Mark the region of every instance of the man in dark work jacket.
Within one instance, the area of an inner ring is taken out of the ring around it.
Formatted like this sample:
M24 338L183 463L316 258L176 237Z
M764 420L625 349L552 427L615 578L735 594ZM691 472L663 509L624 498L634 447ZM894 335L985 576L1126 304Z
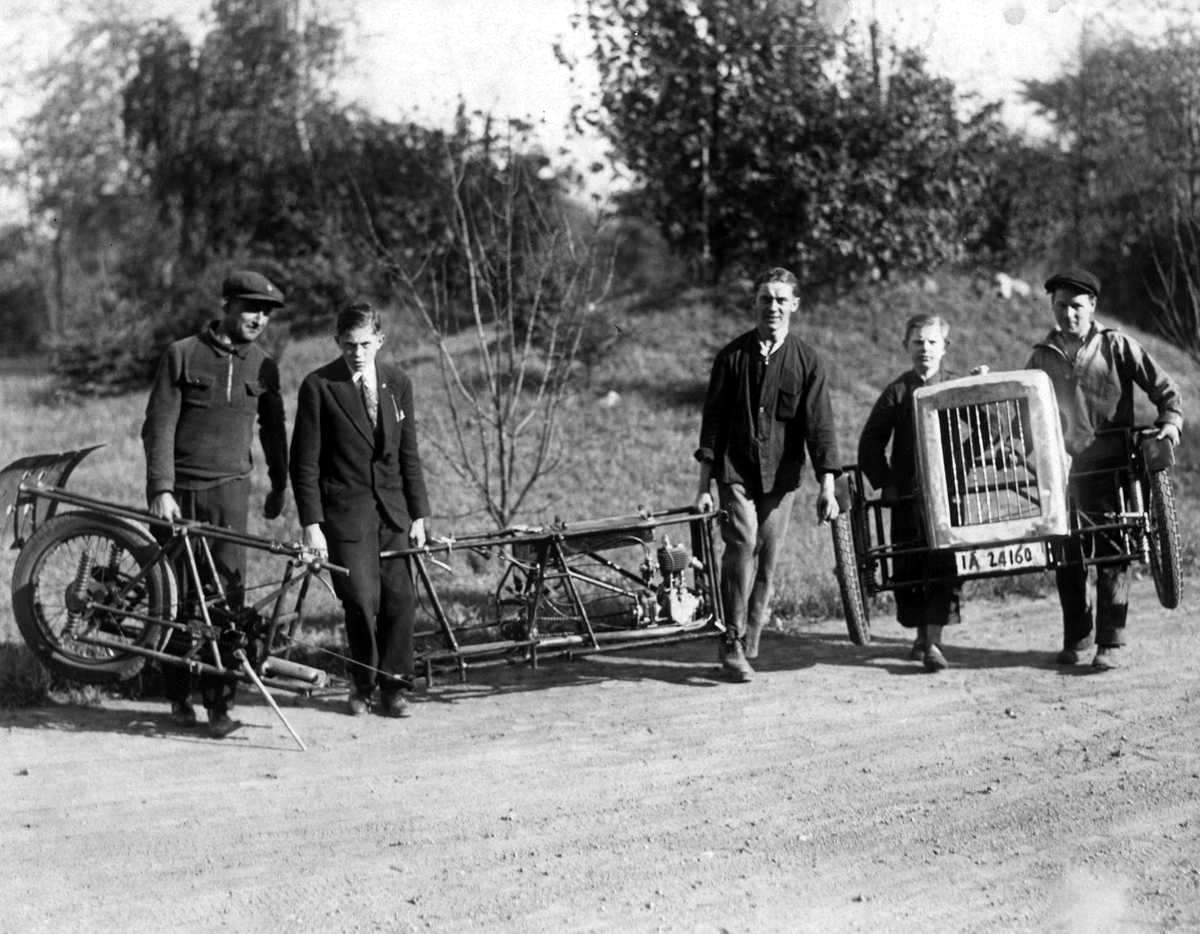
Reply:
M269 313L283 305L282 292L263 275L244 270L231 273L222 286L223 317L196 335L171 344L161 359L148 401L142 435L146 455L148 511L162 519L202 521L244 533L247 528L254 428L257 421L260 443L266 460L271 487L264 506L264 517L274 520L282 510L288 475L286 425L276 362L255 343L267 327ZM236 683L201 677L200 687L211 735L223 737L240 725L227 714L235 696ZM244 597L245 549L227 542L212 541L209 545L230 605L239 608ZM196 715L190 704L190 673L181 666L163 665L164 694L171 703L173 720L184 727L196 724ZM176 632L167 650L183 654L191 640ZM181 571L181 584L188 584L188 572Z
M415 596L406 560L380 558L381 551L423 546L429 507L418 446L411 379L398 367L376 360L384 338L378 312L365 302L353 303L338 314L335 329L340 358L307 375L300 387L291 453L292 480L305 546L350 570L348 575L333 575L334 587L343 606L354 688L348 699L348 712L356 717L368 712L377 683L380 689L380 713L396 717L407 715L406 693L413 674L413 635Z
M735 339L716 355L704 405L697 458L700 463L697 509L712 510L711 481L716 480L722 510L721 530L725 546L721 566L721 589L727 633L721 647L722 666L732 681L749 681L754 674L748 660L757 657L759 635L768 618L775 564L786 533L795 492L800 485L806 446L821 487L816 506L818 521L832 521L839 513L833 484L840 470L835 426L824 364L815 349L788 333L792 314L799 305L797 278L787 269L773 268L758 278L754 292L757 327Z

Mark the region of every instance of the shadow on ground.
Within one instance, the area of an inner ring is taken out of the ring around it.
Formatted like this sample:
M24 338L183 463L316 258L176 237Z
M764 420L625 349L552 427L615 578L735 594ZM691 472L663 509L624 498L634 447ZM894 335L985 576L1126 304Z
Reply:
M721 688L727 681L717 659L718 642L715 637L607 653L540 659L537 667L520 658L468 665L462 681L454 670L436 672L431 685L419 678L411 697L416 710L426 704L463 704L482 698L586 684L656 681L688 688ZM868 668L894 675L927 675L920 661L908 659L911 642L907 637L875 637L868 646L855 646L842 636L823 632L782 633L771 630L763 635L759 657L753 662L756 672L764 674L833 665ZM56 701L37 707L0 712L0 727L44 728L80 732L106 732L176 739L191 742L223 742L208 737L203 728L182 728L172 723L165 700L142 694L150 709L138 710ZM950 644L945 649L953 670L1016 668L1056 669L1065 676L1086 675L1093 670L1087 665L1057 668L1051 651L1014 650ZM307 696L277 694L277 701L286 715L289 708L302 707L344 716L347 687L339 678L326 688ZM267 708L267 701L250 686L239 688L238 708ZM247 724L236 735L241 742L254 742L254 731L265 728Z

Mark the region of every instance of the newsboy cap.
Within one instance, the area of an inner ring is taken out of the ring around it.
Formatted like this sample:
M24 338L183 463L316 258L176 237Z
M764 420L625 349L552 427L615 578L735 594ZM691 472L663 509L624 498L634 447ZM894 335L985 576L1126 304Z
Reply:
M1085 292L1095 297L1099 296L1101 287L1099 279L1089 271L1080 267L1069 267L1051 276L1045 283L1045 289L1046 293L1052 293L1059 288L1069 288L1081 292Z
M279 289L263 275L249 270L235 270L227 276L222 286L222 297L226 299L237 298L278 305L284 305L283 296Z

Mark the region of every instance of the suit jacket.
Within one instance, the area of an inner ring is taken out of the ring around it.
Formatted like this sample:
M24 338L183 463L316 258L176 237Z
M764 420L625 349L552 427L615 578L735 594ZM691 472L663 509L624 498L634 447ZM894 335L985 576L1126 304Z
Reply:
M381 421L377 432L373 430L348 365L340 358L309 374L300 386L291 450L291 477L301 525L320 523L327 538L353 542L361 539L363 526L374 519L378 506L399 529L407 529L413 520L430 514L418 447L411 380L398 366L376 362Z

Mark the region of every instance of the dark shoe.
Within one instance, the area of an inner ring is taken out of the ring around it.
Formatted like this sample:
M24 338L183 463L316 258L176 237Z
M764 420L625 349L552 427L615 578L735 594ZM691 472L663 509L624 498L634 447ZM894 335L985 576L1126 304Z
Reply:
M1089 650L1093 643L1093 637L1089 636L1083 639L1072 642L1065 640L1062 649L1055 658L1056 664L1067 666L1077 664L1082 654Z
M214 738L224 738L242 726L241 722L230 717L225 710L210 710L208 720L208 734Z
M191 704L185 701L173 701L171 705L171 711L170 715L174 724L178 726L187 728L194 727L197 723L197 716L194 709Z
M402 692L397 692L382 695L379 711L382 715L397 718L407 717L410 713L408 701Z
M924 659L926 650L926 643L923 637L918 636L914 641L910 649L908 656L910 660L918 661Z
M745 683L751 681L754 675L754 670L747 660L741 640L736 640L725 648L722 668L731 681L738 683Z
M926 671L935 672L943 670L950 666L940 649L936 644L928 644L925 648L923 656L923 663Z
M1116 646L1099 646L1092 662L1092 667L1098 670L1105 671L1114 669L1120 667L1120 647Z
M356 717L366 715L369 711L370 704L367 696L357 692L352 692L349 696L347 703L347 710L350 715Z

